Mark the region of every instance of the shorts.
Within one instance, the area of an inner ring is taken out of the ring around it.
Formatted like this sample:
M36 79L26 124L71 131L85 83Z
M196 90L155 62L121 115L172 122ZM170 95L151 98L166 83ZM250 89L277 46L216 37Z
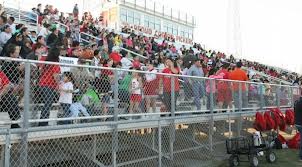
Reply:
M217 96L217 101L220 102L230 103L232 100L232 93L229 89L225 90L226 89L220 89L219 91L218 89Z
M130 97L130 101L133 102L141 102L142 100L142 95L138 94L132 94Z

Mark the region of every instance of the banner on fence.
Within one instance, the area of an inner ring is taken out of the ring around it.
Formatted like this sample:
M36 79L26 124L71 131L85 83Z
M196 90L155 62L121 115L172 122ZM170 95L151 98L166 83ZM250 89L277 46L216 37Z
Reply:
M78 58L64 57L60 56L59 58L59 62L61 63L70 64L77 65L78 63ZM70 71L71 68L70 67L62 66L60 67L61 69L62 74L64 72Z

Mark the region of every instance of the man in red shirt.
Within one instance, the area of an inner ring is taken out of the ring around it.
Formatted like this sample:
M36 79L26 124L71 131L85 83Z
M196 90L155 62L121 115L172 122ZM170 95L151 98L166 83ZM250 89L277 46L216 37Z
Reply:
M171 83L172 77L174 80L174 85L173 92L175 93L175 97L174 101L175 101L174 105L176 105L176 100L179 93L180 86L179 85L178 77L173 77L166 75L162 75L160 83L164 84L163 85L163 102L168 112L171 112L171 100L172 90ZM171 74L178 74L180 73L180 69L177 66L173 61L172 59L168 58L165 63L166 64L166 68L162 71L162 73Z
M246 87L246 83L240 82L234 82L237 81L248 81L248 78L246 72L241 69L242 65L242 63L237 61L235 70L231 72L229 76L230 78L230 80L236 80L232 83L233 85L233 87L232 88L234 92L234 100L235 108L238 109L239 107L239 92L241 88L242 94L242 108L246 108L248 104L247 95Z
M7 76L1 70L0 72L0 112L8 112L10 119L14 121L19 119L21 117L20 112L18 105L18 101L16 97L13 93L13 89L9 80ZM11 128L20 128L18 124L11 124Z

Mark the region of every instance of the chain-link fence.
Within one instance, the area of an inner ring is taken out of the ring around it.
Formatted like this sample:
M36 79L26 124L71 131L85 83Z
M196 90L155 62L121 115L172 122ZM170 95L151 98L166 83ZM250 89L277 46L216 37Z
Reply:
M198 166L210 166L226 157L225 140L231 137L250 135L253 131L254 113L258 110L262 111L268 108L277 107L290 108L299 94L299 88L283 85L274 85L266 83L238 82L226 80L174 75L167 69L160 73L149 64L144 71L125 69L111 59L105 63L107 67L89 66L80 59L64 59L65 63L78 64L74 65L55 63L48 61L42 62L17 59L1 58L0 84L0 110L1 124L0 131L1 165L8 166L99 166Z

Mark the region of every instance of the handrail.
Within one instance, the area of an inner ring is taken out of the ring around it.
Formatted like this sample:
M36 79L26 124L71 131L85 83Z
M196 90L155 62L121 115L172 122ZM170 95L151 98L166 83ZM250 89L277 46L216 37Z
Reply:
M101 38L94 36L90 34L84 32L80 32L80 42L82 40L86 42L90 42L86 40L81 37L81 33L82 34L86 35L97 40L101 40ZM125 48L121 47L118 47L121 49L128 52L129 53L130 53L145 59L149 59L148 58L142 55L137 53Z
M55 62L42 61L23 59L18 58L0 57L0 60L8 60L12 61L28 63L45 64L57 65L62 66L73 67L92 68L100 70L110 70L115 71L115 70L127 72L137 72L147 74L150 72L146 71L142 71L132 70L120 68L116 69L118 68L99 67L88 65L80 65L70 64ZM270 84L256 82L246 81L241 81L225 79L216 79L205 77L192 76L175 74L159 73L156 74L160 75L174 77L183 77L195 79L214 80L219 80L223 81L240 83L251 84L263 85L280 86L279 84L274 84L268 83ZM283 87L298 88L299 88L299 86L283 85L282 84Z
M26 14L27 14L34 15L36 20L35 19L36 23L36 32L40 31L39 30L39 18L38 14L31 11L28 11L24 8L22 8L20 2L18 4L14 3L10 2L12 1L6 2L8 1L3 1L3 7L14 9L18 11L17 16L18 14L18 18L14 18L17 19L18 19L19 23L20 22L22 21L21 16L25 17L26 18L32 19L30 16L29 18ZM27 13L25 14L23 13ZM6 5L7 4L9 5Z
M121 49L128 52L129 53L133 54L142 58L147 59L148 59L148 58L144 56L132 51L122 47L119 48Z
M60 25L61 26L65 27L67 30L68 31L71 29L66 25L62 23L58 22L60 21L55 21L55 23Z
M94 36L90 34L84 32L80 32L80 42L82 38L81 35L82 34L83 34L92 38L96 39L97 40L101 40L101 38Z

